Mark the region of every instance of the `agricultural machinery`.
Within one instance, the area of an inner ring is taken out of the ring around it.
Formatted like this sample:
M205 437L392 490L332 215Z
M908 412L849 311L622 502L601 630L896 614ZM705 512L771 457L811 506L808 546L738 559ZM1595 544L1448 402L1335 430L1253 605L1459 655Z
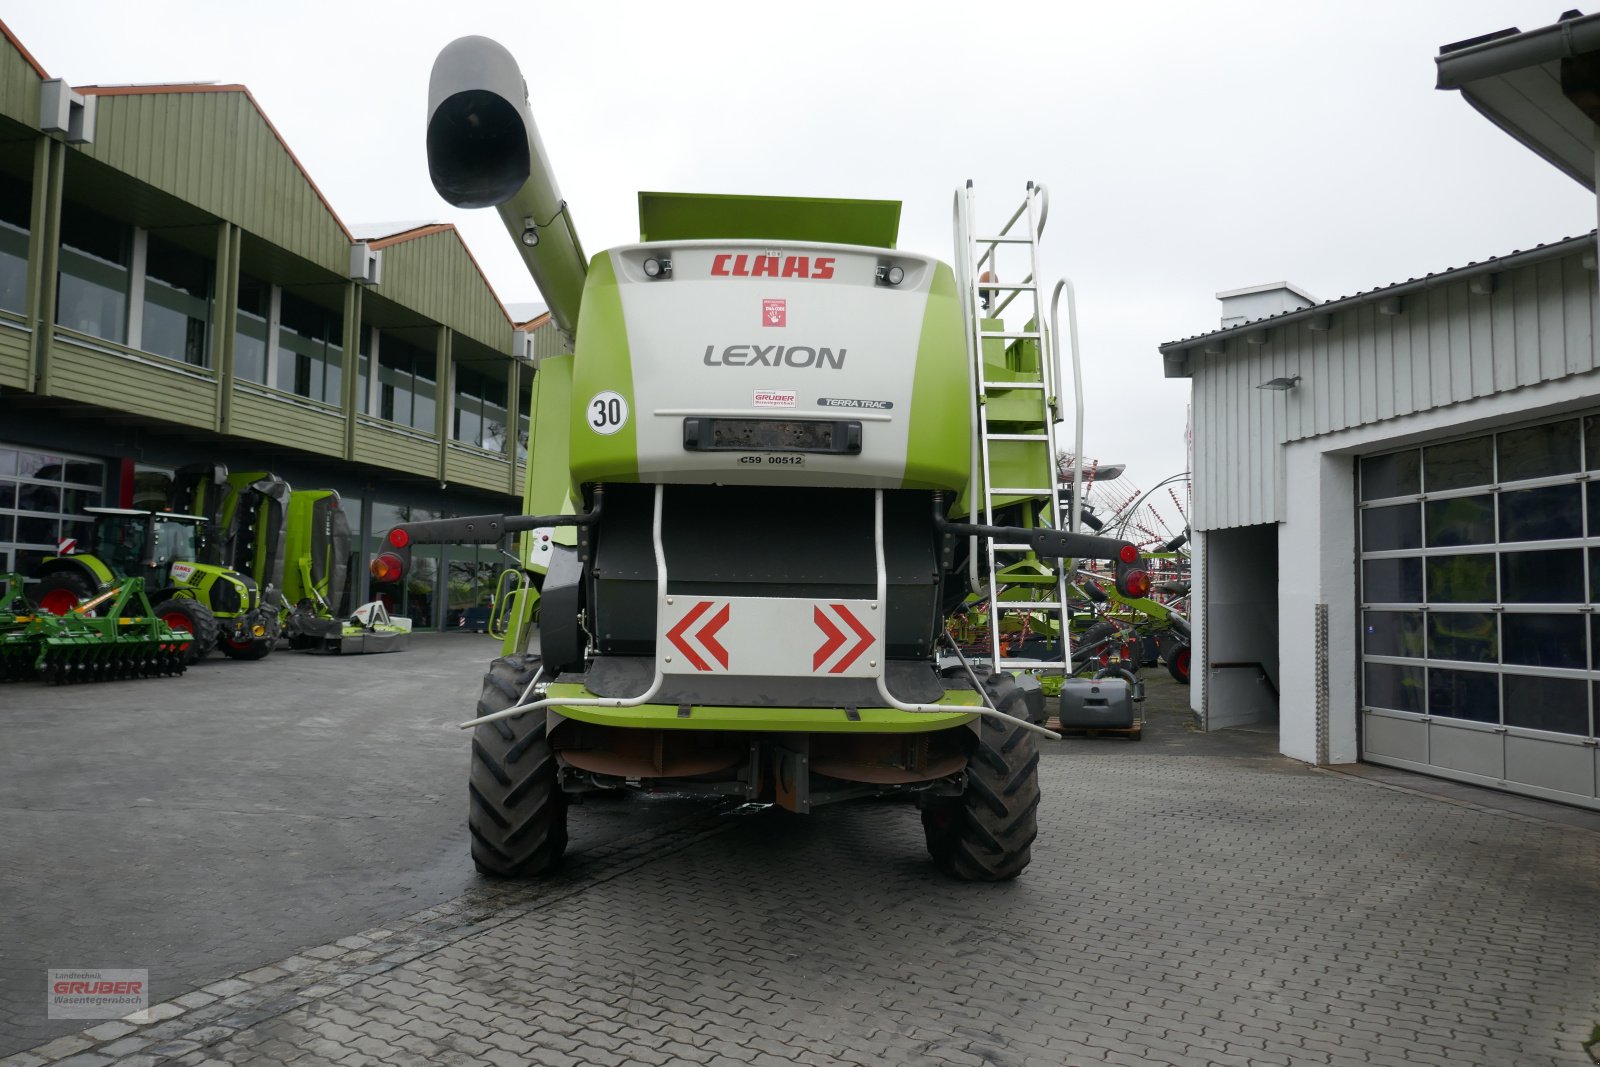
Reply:
M1044 189L1029 185L1022 204L997 231L978 232L971 184L956 195L957 266L895 247L900 204L890 201L640 193L641 241L585 257L529 111L526 86L511 54L487 38L461 38L441 52L430 80L427 150L434 187L452 206L496 208L547 302L568 350L541 360L533 384L531 446L522 516L485 515L396 525L374 567L403 575L414 543L494 543L518 533L528 590L512 599L504 657L491 664L473 720L469 821L475 865L488 876L538 876L562 857L569 796L635 787L738 798L804 813L828 802L894 793L915 796L934 864L962 880L1008 880L1028 866L1036 824L1042 699L1012 673L1063 662L1001 655L973 662L947 639L946 621L972 593L1025 575L1030 595L1003 610L1063 614L1073 559L1111 560L1124 593L1137 596L1146 583L1131 543L1059 529L1054 521L1054 437L1060 382L1054 323L1044 316L1036 245L1048 205ZM531 624L535 590L540 609L537 652ZM1024 261L1006 279L999 258Z
M174 630L152 608L139 578L121 578L103 592L57 615L37 609L26 596L22 574L0 573L0 681L37 679L57 684L75 682L178 675L186 670L191 635L186 629Z

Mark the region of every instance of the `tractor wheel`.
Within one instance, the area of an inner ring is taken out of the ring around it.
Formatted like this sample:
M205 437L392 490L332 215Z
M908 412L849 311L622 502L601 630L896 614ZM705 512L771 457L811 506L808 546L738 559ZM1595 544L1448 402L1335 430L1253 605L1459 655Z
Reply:
M493 878L527 878L548 873L559 863L567 844L567 798L558 787L556 762L546 738L546 716L540 711L481 725L474 730L469 781L469 827L473 862L480 873ZM520 654L495 660L486 675L476 713L481 716L514 706L542 663L538 655Z
M179 597L165 601L155 606L154 613L173 629L188 631L192 636L191 642L182 654L183 663L191 665L207 655L217 643L219 628L216 618L209 608L190 598Z
M1185 685L1190 684L1190 663L1191 653L1190 646L1183 642L1173 642L1164 649L1163 657L1170 675L1178 682Z
M54 571L40 580L37 601L40 610L52 615L65 616L75 607L93 596L93 590L88 579L77 571Z
M1038 780L1039 755L1035 735L1022 727L987 716L980 719L977 744L968 761L965 790L959 798L926 807L921 813L928 850L936 866L944 873L966 881L1002 881L1016 877L1031 861L1031 845L1037 835L1036 814L1040 799ZM1012 715L1021 695L1014 678L1003 674L989 678L984 684L996 708Z
M276 637L267 636L243 641L238 641L225 637L218 640L218 648L226 656L234 660L249 661L264 659L272 652L276 644Z

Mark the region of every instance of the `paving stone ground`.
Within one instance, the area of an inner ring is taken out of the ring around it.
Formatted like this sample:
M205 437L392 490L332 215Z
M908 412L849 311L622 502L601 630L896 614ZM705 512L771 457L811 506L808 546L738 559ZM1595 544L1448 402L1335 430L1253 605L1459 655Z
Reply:
M174 1017L0 1061L6 1067L64 1064L552 1064L1122 1064L1537 1065L1591 1063L1581 1046L1600 1017L1600 832L1304 766L1267 754L1259 743L1183 737L1180 726L1143 741L1080 741L1053 748L1042 765L1046 798L1034 863L1017 882L996 886L953 884L932 872L910 805L859 802L804 817L707 809L578 851L561 878L528 886L477 885L449 902L206 988Z

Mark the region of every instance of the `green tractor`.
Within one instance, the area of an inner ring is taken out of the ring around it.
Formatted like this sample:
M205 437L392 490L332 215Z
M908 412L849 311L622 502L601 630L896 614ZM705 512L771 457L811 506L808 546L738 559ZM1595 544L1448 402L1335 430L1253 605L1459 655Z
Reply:
M262 591L254 579L228 567L198 561L205 517L190 514L103 507L86 509L95 519L94 544L81 549L74 540L63 541L61 554L45 560L31 575L37 584L34 598L41 610L62 617L130 577L141 578L157 615L174 629L186 630L193 638L184 654L187 662L194 663L215 647L231 658L253 661L270 655L281 633L275 607L262 603Z

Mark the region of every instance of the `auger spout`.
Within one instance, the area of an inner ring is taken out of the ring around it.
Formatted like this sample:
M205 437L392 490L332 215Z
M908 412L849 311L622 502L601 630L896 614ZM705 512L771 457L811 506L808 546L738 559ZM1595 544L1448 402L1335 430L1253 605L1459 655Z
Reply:
M469 35L447 45L435 60L430 79L426 141L430 176L438 193L454 207L496 207L558 326L569 338L575 333L587 264L566 204L562 198L528 105L526 84L511 53L492 39Z

